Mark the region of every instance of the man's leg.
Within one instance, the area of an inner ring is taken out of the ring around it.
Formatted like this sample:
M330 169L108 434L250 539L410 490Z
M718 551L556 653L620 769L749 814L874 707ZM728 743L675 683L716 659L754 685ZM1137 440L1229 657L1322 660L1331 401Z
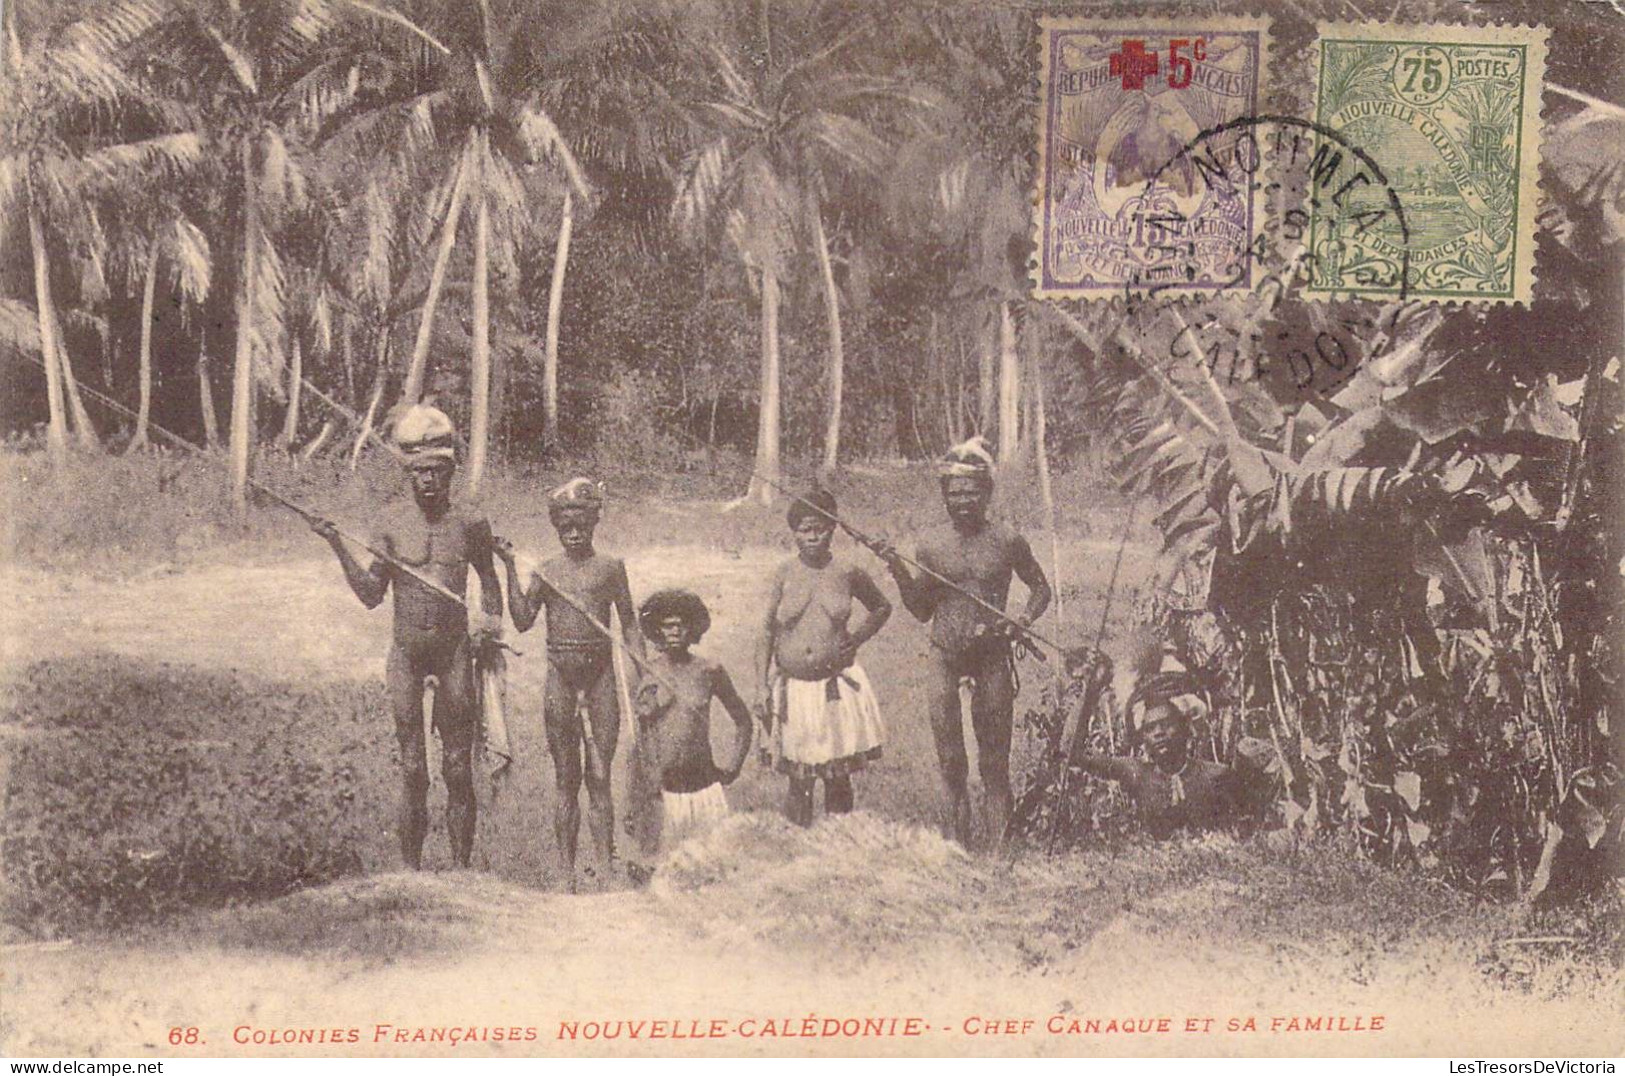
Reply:
M558 802L555 815L555 836L571 891L575 885L574 875L580 819L579 796L582 779L582 732L573 683L557 663L550 663L546 678L543 718L550 753L554 762Z
M391 648L386 665L386 684L396 728L402 784L397 827L403 861L411 869L420 869L422 849L428 826L427 803L428 775L422 704L424 676L405 650L397 645Z
M968 767L962 727L958 673L947 655L933 649L928 662L927 702L942 783L947 801L950 836L964 846L968 846L970 834L970 810L967 786Z
M855 797L852 779L850 775L830 778L825 781L825 814L843 814L853 811Z
M1002 847L1011 811L1012 799L1009 769L1013 721L1014 687L1010 660L1004 652L996 652L985 658L978 673L972 695L972 724L978 747L979 771L983 788L985 808L984 819L989 845L996 849Z
M614 812L611 782L611 767L617 747L620 727L619 701L612 661L606 656L601 670L584 694L592 736L586 764L585 778L588 795L589 825L598 859L607 877L614 860Z
M787 820L799 826L806 827L811 825L813 812L813 802L816 783L816 778L807 777L789 776L784 809Z
M446 812L447 826L454 864L459 867L469 866L475 833L477 808L473 782L472 751L477 726L472 661L466 638L455 646L449 658L438 672L439 681L434 700L434 723L439 732L442 746L442 770L448 793Z

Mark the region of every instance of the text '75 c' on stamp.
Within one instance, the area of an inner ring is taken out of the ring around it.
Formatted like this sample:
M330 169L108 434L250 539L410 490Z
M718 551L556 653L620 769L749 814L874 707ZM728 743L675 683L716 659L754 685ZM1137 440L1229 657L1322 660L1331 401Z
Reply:
M1540 144L1540 104L1547 30L1526 26L1331 24L1320 27L1315 112L1317 124L1367 148L1405 207L1408 240L1401 239L1399 222L1381 204L1386 197L1377 184L1352 192L1337 213L1322 205L1311 214L1312 276L1305 290L1309 294L1384 297L1405 291L1415 299L1464 302L1529 302L1534 270L1534 233ZM1403 263L1408 281L1396 279Z
M1046 20L1041 21L1042 112L1035 227L1038 262L1034 271L1035 294L1041 298L1113 298L1135 284L1181 295L1249 289L1251 270L1245 258L1259 211L1252 185L1215 187L1182 151L1204 131L1259 112L1268 44L1264 21L1238 18L1176 20Z

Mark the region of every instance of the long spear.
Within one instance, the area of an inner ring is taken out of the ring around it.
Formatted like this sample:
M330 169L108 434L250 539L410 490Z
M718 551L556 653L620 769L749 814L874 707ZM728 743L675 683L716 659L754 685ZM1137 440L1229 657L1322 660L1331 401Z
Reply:
M640 673L651 677L670 690L676 691L673 684L623 643L620 637L594 615L581 603L560 588L539 571L534 565L529 570L552 592L584 618L587 623L607 639L638 667ZM318 398L353 423L359 422L359 417L351 410L321 390L307 379L302 378L303 385ZM401 452L374 430L368 429L365 435L398 458Z
M352 533L339 527L314 510L285 496L273 488L249 477L247 485L309 522L328 522L337 534L407 575L437 594L462 606L465 610L469 608L467 600L427 575ZM197 455L208 457L209 453L200 446L181 437L149 419L147 427L175 446ZM81 391L95 401L115 412L132 419L140 420L136 412L118 401L88 386L80 385ZM39 365L44 364L31 356L25 356Z
M1062 656L1067 655L1067 649L944 575L892 548L890 553L898 559L958 593L1036 642L1046 645ZM823 509L776 481L753 469L741 468L741 472L788 496L805 504L807 508L838 526L855 540L873 551L883 544L839 516ZM1045 660L1042 653L1036 652L1040 660Z

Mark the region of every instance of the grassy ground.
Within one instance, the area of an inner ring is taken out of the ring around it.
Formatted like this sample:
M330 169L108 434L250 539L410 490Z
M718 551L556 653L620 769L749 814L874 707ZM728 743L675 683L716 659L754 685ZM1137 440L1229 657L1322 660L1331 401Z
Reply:
M89 468L64 485L47 482L32 460L1 459L12 505L0 674L0 775L5 782L7 928L0 1046L12 1053L168 1052L166 1028L198 1023L225 1048L234 1025L534 1023L554 1051L558 1020L621 1017L863 1015L924 1013L935 1029L923 1048L1031 1052L1373 1052L1474 1047L1480 1052L1617 1052L1622 1021L1618 949L1589 952L1570 942L1530 942L1521 909L1482 907L1418 877L1373 869L1329 844L1303 849L1217 839L1011 863L966 856L929 832L939 802L918 674L924 631L902 613L864 654L889 715L888 757L858 780L860 816L804 834L775 817L781 781L753 765L729 795L745 815L677 856L650 891L567 897L551 850L552 772L539 725L540 664L534 652L509 665L514 768L499 788L482 780L478 873L394 875L392 738L379 696L388 612L366 612L346 591L337 567L295 519L265 510L242 529L212 507L211 475L194 469L164 481L150 460L113 463L120 486ZM626 557L636 592L680 583L700 591L715 613L704 649L743 673L766 569L789 549L779 510L720 506L739 486L692 473L659 483L621 480L599 544ZM1256 1016L1299 1012L1388 1013L1390 1032L1365 1038L1239 1031L1208 1038L1041 1035L964 1043L965 1016L1121 1015ZM1097 487L1067 482L1059 542L1068 639L1093 636L1111 572L1125 505ZM837 487L856 518L900 536L937 512L932 482L891 468L848 474ZM522 548L550 542L538 495L557 474L494 482L487 509ZM387 473L311 478L307 494L342 521L362 525ZM1152 563L1144 533L1133 532L1112 606L1110 637L1120 639ZM437 773L428 862L447 862ZM1003 506L1030 526L1043 561L1052 547L1031 503ZM907 1049L910 1044L829 1042L826 1051ZM723 1050L777 1050L780 1044L731 1040ZM1022 669L1029 701L1046 671ZM619 1040L593 1049L648 1049Z

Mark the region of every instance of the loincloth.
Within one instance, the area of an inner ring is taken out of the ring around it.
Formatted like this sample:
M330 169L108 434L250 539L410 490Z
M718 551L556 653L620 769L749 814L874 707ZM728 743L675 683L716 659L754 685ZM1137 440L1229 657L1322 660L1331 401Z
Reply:
M562 685L568 690L574 692L587 691L594 687L605 673L611 671L613 666L612 650L609 644L597 641L581 644L559 643L549 642L547 649L548 662L560 676Z
M661 818L660 841L662 848L669 850L688 838L705 832L729 815L730 811L722 784L712 784L695 792L685 793L661 791Z

